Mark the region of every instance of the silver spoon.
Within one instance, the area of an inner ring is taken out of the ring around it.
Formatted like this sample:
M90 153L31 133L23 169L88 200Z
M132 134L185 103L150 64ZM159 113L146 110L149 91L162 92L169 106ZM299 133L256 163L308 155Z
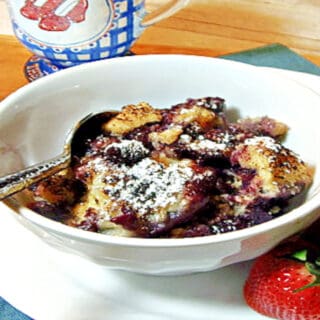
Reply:
M82 142L87 138L93 137L97 135L101 132L101 125L117 114L117 111L108 111L95 114L91 113L79 121L68 134L65 142L62 154L49 160L40 163L8 175L0 177L0 201L30 186L35 183L48 177L68 167L72 160L72 156L76 154L81 155L85 150Z

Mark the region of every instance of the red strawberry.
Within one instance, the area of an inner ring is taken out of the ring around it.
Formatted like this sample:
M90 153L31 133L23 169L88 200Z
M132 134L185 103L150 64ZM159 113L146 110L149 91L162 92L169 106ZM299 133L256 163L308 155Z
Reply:
M319 248L304 240L298 238L287 242L277 247L266 254L256 259L254 263L244 286L244 296L248 305L256 311L262 314L276 319L287 320L320 320L320 265Z

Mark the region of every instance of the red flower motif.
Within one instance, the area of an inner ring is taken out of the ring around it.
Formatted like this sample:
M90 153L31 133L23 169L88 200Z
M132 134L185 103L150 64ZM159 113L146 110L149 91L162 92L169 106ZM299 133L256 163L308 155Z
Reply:
M49 31L66 31L70 27L71 23L79 23L85 20L85 15L88 8L88 0L48 0L44 2L41 6L36 5L37 0L26 0L24 5L20 11L23 16L29 19L39 21L39 27L44 30Z

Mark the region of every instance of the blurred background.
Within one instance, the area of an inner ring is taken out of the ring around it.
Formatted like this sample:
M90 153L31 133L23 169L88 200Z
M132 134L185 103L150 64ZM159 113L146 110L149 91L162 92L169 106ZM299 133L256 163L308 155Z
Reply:
M260 46L271 43L281 43L306 57L310 60L320 64L319 54L320 50L320 0L190 0L189 5L182 11L148 29L139 40L144 46L150 44L149 52L162 52L179 51L185 53L189 52L215 56L222 54L230 53ZM6 7L5 0L0 0L0 34L12 34L11 28ZM155 9L166 0L149 0L148 5L149 9ZM168 32L169 36L163 37L163 32Z

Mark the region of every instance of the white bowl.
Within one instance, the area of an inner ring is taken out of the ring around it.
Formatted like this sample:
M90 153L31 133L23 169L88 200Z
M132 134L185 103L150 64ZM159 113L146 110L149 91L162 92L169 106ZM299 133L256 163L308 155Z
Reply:
M1 141L15 148L25 166L56 156L62 151L64 140L69 130L77 121L90 112L111 109L118 109L127 104L146 101L159 108L167 107L190 98L197 98L205 96L219 96L225 98L228 107L239 109L241 117L267 115L289 124L290 130L285 144L299 154L307 162L315 167L314 183L308 192L306 200L301 206L282 216L271 221L243 230L217 235L196 238L174 239L148 239L115 237L85 231L70 227L38 215L12 199L5 202L19 213L18 220L48 243L65 251L80 255L107 267L149 274L179 274L211 270L234 263L254 258L270 249L282 240L306 227L319 217L320 191L320 175L318 167L320 160L320 132L319 128L320 110L320 97L312 91L291 80L276 75L266 70L240 63L211 58L179 55L151 55L119 58L87 64L56 73L28 85L19 90L0 103L0 136Z

